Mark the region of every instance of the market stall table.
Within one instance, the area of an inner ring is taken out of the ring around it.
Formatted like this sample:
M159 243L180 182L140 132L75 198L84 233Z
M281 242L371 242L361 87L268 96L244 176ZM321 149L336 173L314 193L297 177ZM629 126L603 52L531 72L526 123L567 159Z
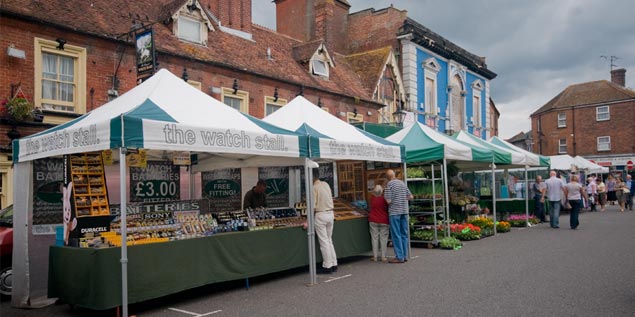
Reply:
M308 248L305 231L300 227L219 234L213 236L160 243L133 246L129 246L128 282L129 303L139 302L179 292L185 290L209 284L263 275L308 265ZM120 248L93 249L51 246L50 250L48 292L49 297L57 297L70 304L98 310L113 308L121 305L121 283ZM371 250L367 218L335 221L333 239L338 257L343 258L362 254ZM321 261L319 252L317 262Z

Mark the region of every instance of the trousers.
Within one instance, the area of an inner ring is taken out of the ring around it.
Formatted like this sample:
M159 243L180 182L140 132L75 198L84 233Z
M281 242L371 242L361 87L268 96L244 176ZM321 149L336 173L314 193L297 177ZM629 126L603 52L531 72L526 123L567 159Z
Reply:
M381 258L386 258L386 252L389 233L389 225L380 223L369 222L369 229L371 237L372 249L374 258L378 258L379 248L381 251Z
M328 211L326 212L319 212L315 214L315 231L318 239L323 260L322 268L330 268L337 265L337 258L332 239L332 235L334 222L334 216L333 211Z

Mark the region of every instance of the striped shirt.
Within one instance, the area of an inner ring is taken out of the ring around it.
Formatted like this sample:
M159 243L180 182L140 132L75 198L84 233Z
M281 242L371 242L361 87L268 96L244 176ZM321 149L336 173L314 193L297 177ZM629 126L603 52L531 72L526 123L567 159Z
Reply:
M393 179L387 183L386 188L384 192L384 196L386 200L390 202L389 205L389 214L392 215L408 214L409 210L408 203L408 198L412 195L406 184L402 181L397 179Z

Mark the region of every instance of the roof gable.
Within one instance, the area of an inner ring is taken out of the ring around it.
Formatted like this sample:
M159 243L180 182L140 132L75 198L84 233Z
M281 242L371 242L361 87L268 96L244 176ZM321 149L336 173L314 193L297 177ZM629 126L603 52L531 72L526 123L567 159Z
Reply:
M630 90L613 83L606 80L602 80L578 84L569 86L548 102L533 113L534 115L552 110L578 106L587 105L598 104L623 100L635 99L635 91Z

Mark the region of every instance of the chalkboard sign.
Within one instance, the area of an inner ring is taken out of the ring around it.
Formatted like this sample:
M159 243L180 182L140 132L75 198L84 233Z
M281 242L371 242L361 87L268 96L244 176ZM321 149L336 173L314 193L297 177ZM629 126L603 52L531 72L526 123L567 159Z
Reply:
M258 177L266 182L267 186L266 193L268 207L289 207L289 167L261 167L258 171Z
M34 235L55 234L55 226L61 225L63 221L62 214L62 187L64 179L64 162L62 158L44 158L33 161L33 225L32 230Z
M213 212L241 210L241 170L237 168L232 169L220 169L202 173L202 197L210 198L210 208Z
M180 167L173 165L171 161L148 161L146 168L136 167L130 167L130 187L131 191L130 202L160 202L180 200Z

